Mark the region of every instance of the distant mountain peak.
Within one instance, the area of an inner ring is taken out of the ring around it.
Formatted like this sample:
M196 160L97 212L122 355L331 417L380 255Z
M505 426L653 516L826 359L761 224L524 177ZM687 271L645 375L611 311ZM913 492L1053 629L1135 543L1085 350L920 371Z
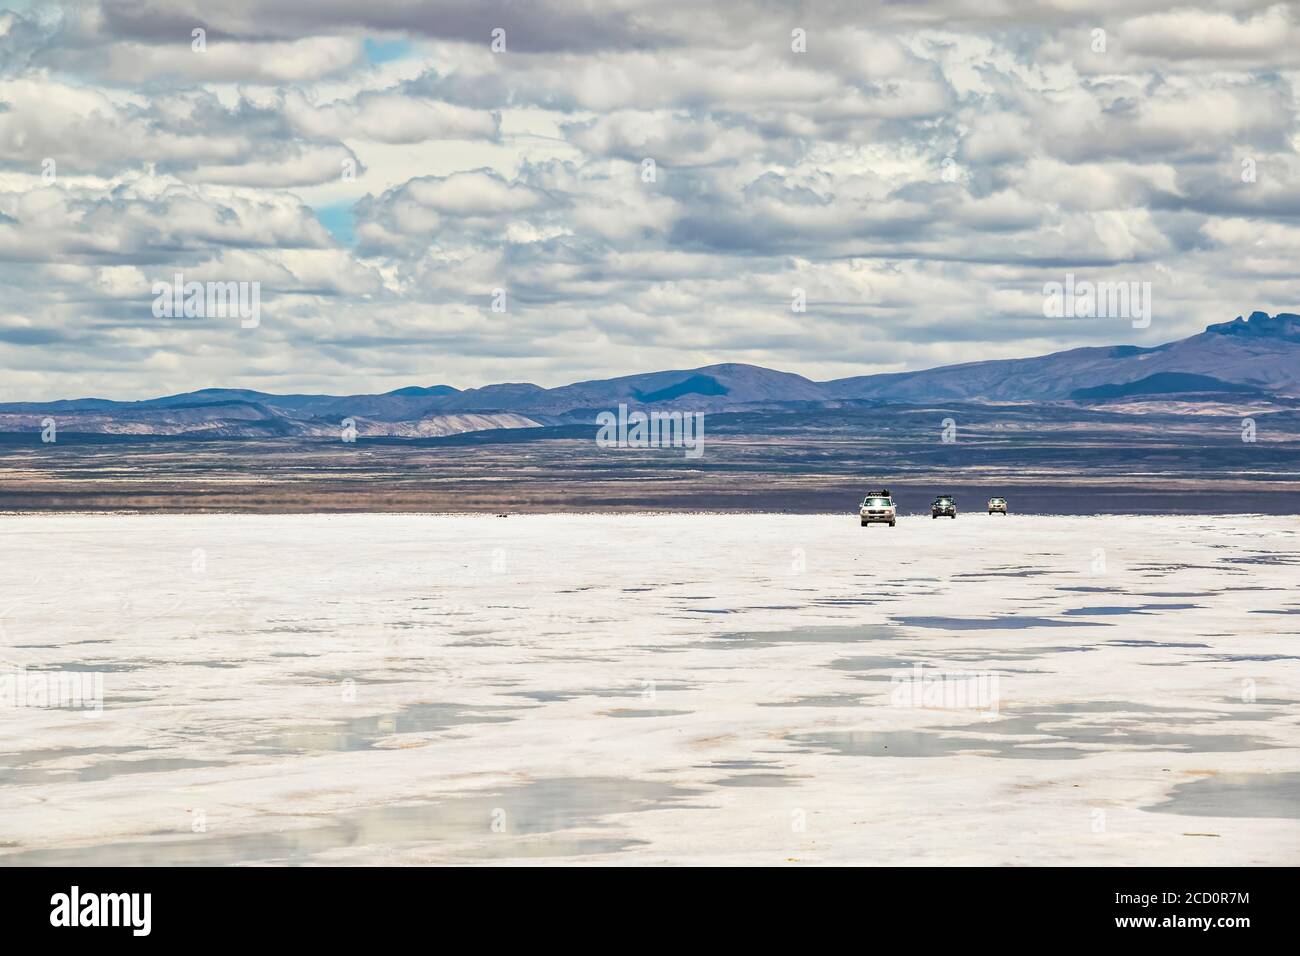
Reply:
M427 387L419 386L408 386L390 391L384 394L394 396L435 396L458 393L459 389L446 385L436 385Z
M756 371L762 373L772 373L777 371L766 367L747 363L729 362L731 363L719 363L686 371L697 373L740 373ZM792 374L790 373L776 372L779 374Z
M1270 317L1266 312L1254 311L1246 318L1239 316L1233 321L1208 325L1205 333L1262 338L1279 338L1300 341L1300 315L1282 312Z

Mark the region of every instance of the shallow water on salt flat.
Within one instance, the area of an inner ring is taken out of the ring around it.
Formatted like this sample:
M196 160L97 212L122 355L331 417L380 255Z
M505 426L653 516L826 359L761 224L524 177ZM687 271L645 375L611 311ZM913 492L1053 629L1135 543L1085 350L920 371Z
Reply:
M37 675L90 670L104 677L103 714L93 719L65 708L10 708L0 749L0 863L476 862L512 859L681 862L955 862L1300 863L1292 770L1300 760L1300 639L1294 625L1292 518L1242 518L1236 526L1169 517L1106 521L1016 516L991 526L903 519L890 537L863 538L854 521L832 516L517 516L508 526L470 516L57 516L6 517L0 600L3 664ZM899 704L894 690L920 673L996 675L1000 699L994 711ZM1139 839L1124 845L1078 838L1097 806ZM1186 815L1214 817L1222 840L1188 844ZM194 549L205 551L206 572L192 572Z

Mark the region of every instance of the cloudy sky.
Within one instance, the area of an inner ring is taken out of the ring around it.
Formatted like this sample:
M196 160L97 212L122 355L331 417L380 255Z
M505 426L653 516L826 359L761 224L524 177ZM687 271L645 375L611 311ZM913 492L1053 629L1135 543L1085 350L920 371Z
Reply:
M413 385L530 381L549 386L587 378L738 360L823 379L1110 343L1158 344L1259 307L1273 312L1300 307L1300 6L1242 0L945 0L936 3L653 0L108 0L57 4L0 2L0 402L78 397L139 398L209 386L353 393ZM1154 320L1144 330L1123 319L1045 319L1042 286L1069 273L1096 280L1152 282ZM153 282L185 280L260 282L261 325L245 330L237 318L155 318ZM794 289L804 289L807 311L792 311Z

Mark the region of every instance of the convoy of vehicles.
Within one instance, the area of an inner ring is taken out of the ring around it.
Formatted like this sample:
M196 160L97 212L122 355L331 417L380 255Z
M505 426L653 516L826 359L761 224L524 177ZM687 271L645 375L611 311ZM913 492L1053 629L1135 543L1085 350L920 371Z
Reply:
M863 527L873 523L882 523L894 528L897 518L897 508L893 498L888 489L877 491L870 491L864 497L859 507L860 522ZM948 494L937 495L929 508L932 519L942 517L957 518L957 506L955 496ZM989 514L1008 515L1008 502L1004 496L993 496L988 499L987 507Z
M896 522L896 509L888 489L884 489L877 492L869 492L864 498L859 508L861 526L865 527L872 523L887 523L890 527L894 527Z

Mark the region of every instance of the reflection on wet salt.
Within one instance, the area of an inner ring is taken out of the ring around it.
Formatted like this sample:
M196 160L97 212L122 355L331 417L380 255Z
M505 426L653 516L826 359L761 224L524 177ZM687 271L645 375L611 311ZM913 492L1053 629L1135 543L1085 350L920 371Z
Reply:
M1300 704L1300 700L1281 698L1272 698L1258 697L1254 700L1246 701L1239 696L1223 698L1223 702L1241 708L1237 713L1238 719L1248 719L1244 716L1259 707L1268 706L1294 707ZM1275 714L1275 711L1264 711L1269 714Z
M792 630L753 632L736 632L717 635L712 641L725 645L747 647L770 646L787 643L851 643L863 641L900 639L907 636L906 631L896 625L856 625L852 626L811 626ZM710 646L703 643L693 646Z
M61 783L103 781L130 774L162 773L180 770L227 765L227 761L212 761L175 757L148 756L130 759L93 760L80 766L59 766L63 762L83 763L82 758L99 758L115 754L146 753L148 748L122 747L48 749L0 755L0 778L5 784L22 786Z
M1212 776L1177 785L1163 803L1141 808L1148 811L1198 816L1247 818L1283 818L1300 819L1300 773L1231 773Z
M1043 627L1108 627L1113 625L1092 621L1065 621L1041 617L1005 615L989 618L960 618L933 616L902 616L890 618L897 623L912 627L954 630L1009 629L1025 629Z
M417 847L433 856L453 852L457 859L502 859L615 853L641 843L616 836L600 837L564 831L611 827L606 817L672 807L690 807L685 801L703 791L660 782L621 778L577 777L544 779L514 787L453 796L440 801L372 807L330 814L323 825L295 829L226 835L157 834L157 838L62 849L35 849L0 855L0 866L80 865L85 866L228 865L247 862L294 864L307 862L330 851L370 847Z
M883 671L910 670L917 662L943 667L952 661L963 665L980 664L987 670L994 670L1009 673L1043 673L1042 671L1000 666L994 666L993 662L1037 660L1053 654L1092 652L1094 648L1078 646L1046 646L1027 650L1017 650L986 648L970 648L963 650L948 650L941 652L919 652L907 657L855 656L833 660L826 666L835 670L858 671ZM879 679L889 679L887 674Z
M98 639L86 640L59 642L44 644L17 644L13 645L13 649L49 649L87 645L109 644L113 642L108 640Z
M471 706L453 703L418 703L409 705L390 715L369 715L318 726L306 725L281 728L267 734L259 734L250 747L238 752L242 753L273 754L354 751L372 748L382 740L401 734L431 733L462 725L496 723L517 719L510 712L526 709L506 706Z
M1106 646L1123 647L1139 647L1148 648L1152 647L1173 648L1206 648L1210 645L1199 643L1165 642L1139 639L1119 639L1103 642Z
M370 677L363 675L350 674L338 672L292 672L287 676L296 681L300 680L307 684L316 684L340 685L345 681L351 681L357 685L383 685L400 683L394 680Z
M819 695L802 697L783 701L758 701L758 707L859 707L863 699L861 695L853 694L834 694L832 695Z
M620 698L645 697L649 684L638 681L620 687L598 688L583 688L568 690L534 690L509 692L506 696L521 697L542 703L559 702L591 697L600 698ZM682 682L655 681L653 685L655 692L682 691L693 689L694 685Z
M1128 702L1068 702L1045 707L1016 710L997 719L939 731L850 731L795 735L788 738L806 749L819 749L842 755L924 757L971 753L1002 758L1073 759L1114 749L1208 753L1236 752L1271 749L1278 746L1265 738L1236 734L1188 733L1150 728L1151 723L1204 726L1218 720L1236 720L1234 713L1189 711L1174 711ZM1152 721L1152 713L1179 713ZM1102 715L1102 720L1088 720L1093 714Z
M832 661L826 666L836 670L860 671L879 670L909 670L916 661L909 659L874 656L856 656L847 658L840 658Z
M127 673L142 670L148 667L167 662L151 661L117 662L110 661L82 660L83 661L33 664L26 665L26 671L41 672L51 671L75 673L84 672L117 673Z
M709 782L713 786L754 788L774 788L790 786L797 782L798 778L790 775L771 773L750 773L734 775Z
M1130 716L1121 716L1112 711L1101 724L1070 719L1070 712L1055 707L1045 711L1029 712L961 729L979 732L1015 736L1045 736L1069 746L1095 745L1099 747L1114 747L1206 753L1237 752L1270 749L1276 745L1262 738L1235 734L1183 733L1147 728L1153 721L1140 710L1133 711ZM1214 716L1195 715L1187 719L1161 718L1161 723L1203 725L1213 722Z
M1185 610L1201 607L1194 604L1144 604L1133 606L1100 606L1068 609L1060 613L1066 616L1090 616L1140 614L1147 614L1162 610Z
M998 570L978 572L963 572L954 574L953 578L970 578L1025 577L1040 576L1054 573L1053 571L1041 569L1015 569L1011 570Z
M1257 565L1291 565L1300 563L1300 556L1288 554L1265 553L1255 555L1226 557L1222 559L1225 563Z
M993 752L991 756L1051 759L1074 759L1087 755L1084 751L1066 747L1021 746L1009 741L986 741L978 738L912 731L845 731L796 735L788 739L800 745L804 752L821 751L850 756L915 757L939 757L971 752Z

